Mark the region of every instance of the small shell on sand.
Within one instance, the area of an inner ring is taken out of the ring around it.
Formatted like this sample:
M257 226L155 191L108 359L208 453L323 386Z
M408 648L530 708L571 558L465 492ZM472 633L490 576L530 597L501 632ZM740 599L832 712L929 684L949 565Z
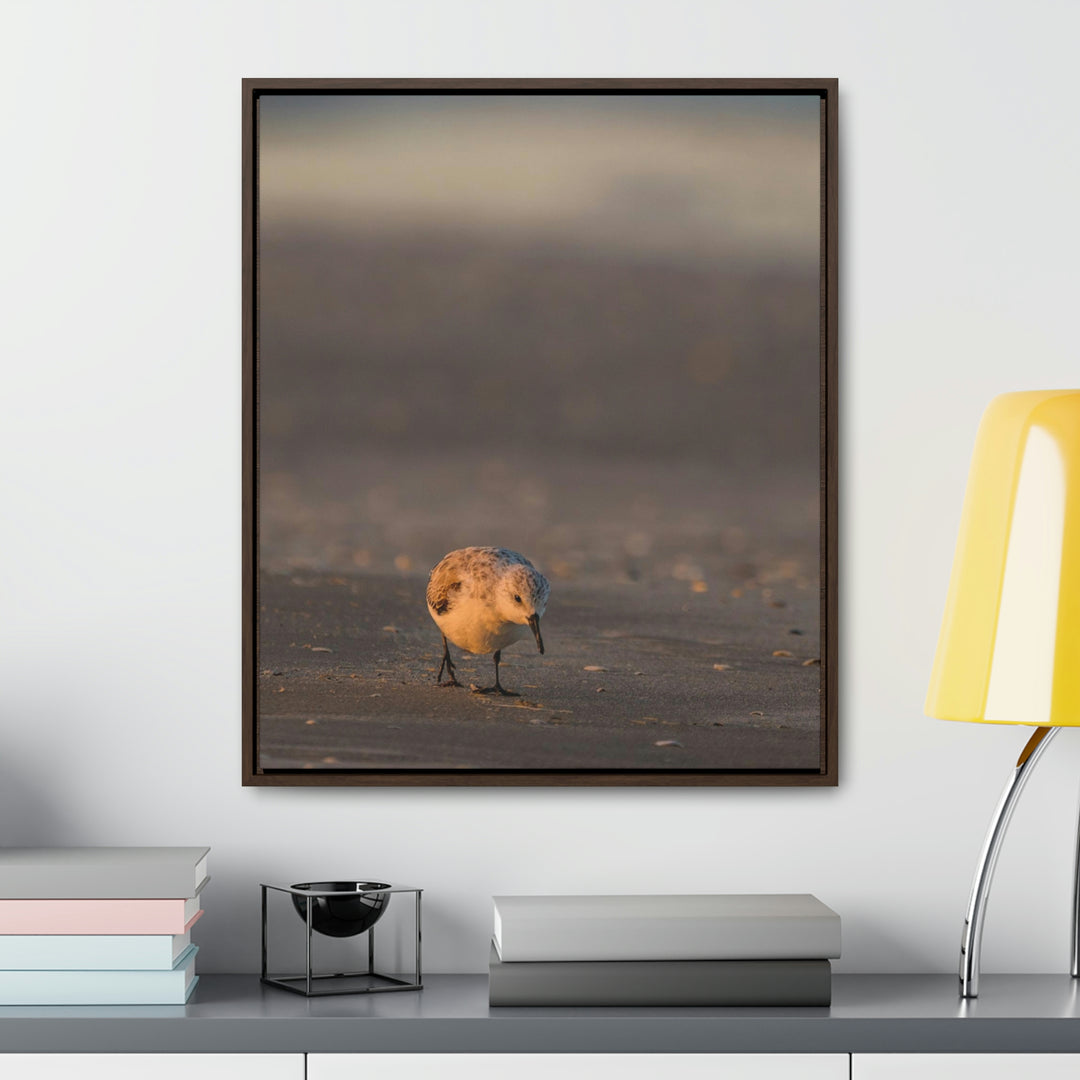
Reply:
M677 740L670 739L668 740L660 740L655 742L654 745L658 747L673 747L682 748L683 744Z
M332 653L333 651L331 648L322 646L312 646L311 650L312 652L327 653Z
M731 666L726 664L718 663L713 664L713 669L717 671L722 671L731 670Z
M788 658L793 657L793 653L788 650L781 649L773 651L772 656L777 657L786 657Z
M588 665L583 668L584 671L591 672L603 672L607 670L605 667L598 665Z
M803 662L801 666L805 667L816 666L820 666L821 662L820 658L811 658Z

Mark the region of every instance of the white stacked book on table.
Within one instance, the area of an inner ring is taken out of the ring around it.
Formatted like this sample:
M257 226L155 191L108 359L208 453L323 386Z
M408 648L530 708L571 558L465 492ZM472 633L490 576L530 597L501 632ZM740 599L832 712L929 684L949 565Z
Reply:
M194 969L197 948L190 939L192 925L202 916L201 893L207 881L207 847L100 847L96 848L0 848L0 1004L115 1005L130 1004L184 1004L198 982Z
M810 894L720 894L714 895L602 896L501 896L494 899L494 929L489 976L491 1005L828 1005L831 997L831 960L840 955L840 917Z

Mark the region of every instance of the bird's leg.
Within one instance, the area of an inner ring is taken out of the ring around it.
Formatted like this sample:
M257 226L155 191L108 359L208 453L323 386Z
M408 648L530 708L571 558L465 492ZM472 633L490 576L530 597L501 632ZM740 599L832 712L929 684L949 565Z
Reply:
M459 687L462 685L456 680L455 673L455 668L449 652L448 641L445 635L443 635L444 649L444 653L437 677L437 682L439 686L454 687ZM442 676L444 667L449 677L449 681L445 683L442 682Z
M499 667L501 659L501 650L497 650L494 654L495 680L494 689L500 694L508 696L518 696L502 687L499 677Z
M506 696L520 696L515 692L506 690L501 684L499 677L499 666L501 659L501 650L497 650L494 654L495 674L495 684L491 687L478 690L479 693L497 693Z

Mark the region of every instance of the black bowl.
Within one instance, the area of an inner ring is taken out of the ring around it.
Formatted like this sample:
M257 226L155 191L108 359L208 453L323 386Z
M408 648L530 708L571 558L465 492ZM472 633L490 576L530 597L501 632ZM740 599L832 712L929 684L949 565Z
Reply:
M317 933L336 938L351 937L367 930L377 922L384 912L390 898L390 893L376 893L363 895L364 890L390 888L388 884L377 882L326 881L292 885L292 889L303 890L311 894L311 909L312 927ZM292 894L293 905L300 916L306 923L307 896ZM356 892L356 896L321 896L316 894L329 892Z

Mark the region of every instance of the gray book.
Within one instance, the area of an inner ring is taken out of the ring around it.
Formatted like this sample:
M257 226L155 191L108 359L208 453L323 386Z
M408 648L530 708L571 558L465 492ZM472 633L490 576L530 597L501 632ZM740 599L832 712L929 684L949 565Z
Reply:
M626 1006L675 1007L827 1007L831 1000L831 966L829 960L709 960L502 962L492 944L489 968L489 1002L492 1007Z
M186 899L196 896L207 880L207 847L82 847L78 848L0 848L0 899Z
M501 960L508 962L608 960L820 960L840 956L840 916L810 894L703 894L699 895L500 896L494 898L494 939Z

